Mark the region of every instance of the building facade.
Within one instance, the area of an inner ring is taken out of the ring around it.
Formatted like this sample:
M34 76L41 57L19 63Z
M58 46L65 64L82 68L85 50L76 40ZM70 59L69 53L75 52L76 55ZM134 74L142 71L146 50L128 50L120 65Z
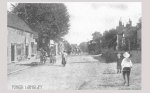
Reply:
M116 40L117 44L116 49L119 51L126 50L130 51L131 50L136 50L139 46L140 48L141 43L140 39L141 41L141 29L139 30L136 28L138 27L132 26L132 22L129 18L129 22L125 25L127 26L122 25L122 23L123 22L119 21L119 26L116 27L117 33L117 42Z
M123 33L122 33L126 27L124 26L121 20L119 22L119 26L116 27L117 33L117 42L116 40L117 43L116 50L119 51L123 49L122 45L123 46L122 38L123 40Z
M31 58L34 55L36 55L37 45L37 44L34 38L33 37L34 34L38 34L34 32L33 32L26 23L22 20L16 15L10 12L8 12L7 15L7 33L8 31L7 38L7 63L16 62L17 62Z

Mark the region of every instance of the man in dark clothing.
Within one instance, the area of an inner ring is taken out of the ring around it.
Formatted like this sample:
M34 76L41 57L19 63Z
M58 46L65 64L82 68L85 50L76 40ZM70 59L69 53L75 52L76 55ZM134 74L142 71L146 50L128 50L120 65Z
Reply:
M121 72L122 66L121 68L122 57L120 53L118 53L117 56L117 73L121 73Z
M46 61L46 50L45 52L43 48L41 48L40 51L40 63L43 64L44 63L45 65Z

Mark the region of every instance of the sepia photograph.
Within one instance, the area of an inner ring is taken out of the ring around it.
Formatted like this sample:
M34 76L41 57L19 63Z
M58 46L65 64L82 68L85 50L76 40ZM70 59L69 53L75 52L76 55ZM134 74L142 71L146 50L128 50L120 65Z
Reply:
M51 2L34 2L30 3L24 2L7 2L7 89L10 90L141 90L142 88L142 47L142 2L59 2L55 3Z

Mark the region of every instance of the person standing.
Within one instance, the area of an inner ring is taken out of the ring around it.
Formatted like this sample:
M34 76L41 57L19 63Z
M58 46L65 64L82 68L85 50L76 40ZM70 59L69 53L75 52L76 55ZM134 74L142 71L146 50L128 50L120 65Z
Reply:
M47 59L46 52L43 48L43 63L45 64Z
M44 49L40 48L40 64L44 63L43 62L43 50Z
M62 63L64 67L67 61L67 54L65 50L62 52Z
M132 62L130 58L129 59L130 55L128 52L126 52L122 55L125 57L122 61L121 65L122 67L122 71L124 82L124 84L126 84L126 80L125 75L127 76L127 84L129 87L130 75L130 74L132 66Z
M50 48L50 64L53 63L53 59L54 53L53 54L54 50L52 45Z
M122 57L120 53L118 53L117 56L117 73L121 73L121 72L122 66L121 68Z

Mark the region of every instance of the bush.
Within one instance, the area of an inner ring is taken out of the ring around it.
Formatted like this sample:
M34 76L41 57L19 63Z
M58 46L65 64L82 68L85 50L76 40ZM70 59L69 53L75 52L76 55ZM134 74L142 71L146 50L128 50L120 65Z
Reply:
M101 57L105 60L106 64L107 63L117 62L116 61L117 58L116 53L113 53L105 52L107 53L103 53Z

